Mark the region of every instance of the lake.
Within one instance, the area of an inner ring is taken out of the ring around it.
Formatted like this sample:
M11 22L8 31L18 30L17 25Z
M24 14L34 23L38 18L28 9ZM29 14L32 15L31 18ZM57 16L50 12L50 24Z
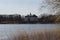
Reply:
M31 32L36 30L45 29L51 29L60 28L60 24L0 24L0 40L8 40L8 38L11 38L14 34L16 36L17 33L21 31L21 32L25 32L23 31L27 32Z

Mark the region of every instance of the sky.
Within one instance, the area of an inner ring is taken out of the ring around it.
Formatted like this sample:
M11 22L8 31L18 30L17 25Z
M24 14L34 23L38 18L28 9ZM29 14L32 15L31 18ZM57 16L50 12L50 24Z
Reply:
M30 12L33 14L40 15L41 14L45 14L43 13L47 14L45 13L50 14L54 14L59 11L59 13L60 13L59 9L60 11L60 4L56 5L57 4L53 2L55 2L55 0L0 0L0 14L7 14L5 15L9 14L7 15L12 14L18 14L25 15L30 14Z
M39 10L40 0L0 0L0 14L19 14L23 15L30 14L30 12L33 14L39 15L41 13L37 12L39 11L38 8Z

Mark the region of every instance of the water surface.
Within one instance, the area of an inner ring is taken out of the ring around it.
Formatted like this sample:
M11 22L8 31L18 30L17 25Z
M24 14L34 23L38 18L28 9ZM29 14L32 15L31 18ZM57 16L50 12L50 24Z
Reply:
M26 32L31 32L31 31L38 30L38 29L55 29L55 28L59 28L60 26L59 24L0 24L0 40L1 38L4 39L4 40L11 37L11 36L16 35L19 31L26 31ZM4 38L5 38L5 39Z

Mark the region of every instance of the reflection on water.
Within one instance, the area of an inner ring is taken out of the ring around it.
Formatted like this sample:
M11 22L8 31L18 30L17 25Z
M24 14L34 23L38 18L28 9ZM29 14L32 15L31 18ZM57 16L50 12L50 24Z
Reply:
M22 31L31 32L36 30L45 29L51 29L49 30L59 28L60 26L59 24L0 24L0 35L1 33L0 39L4 39L5 40L6 37L6 39L7 40L9 40L7 38L12 38L14 34L16 36L17 33L21 31L22 33Z

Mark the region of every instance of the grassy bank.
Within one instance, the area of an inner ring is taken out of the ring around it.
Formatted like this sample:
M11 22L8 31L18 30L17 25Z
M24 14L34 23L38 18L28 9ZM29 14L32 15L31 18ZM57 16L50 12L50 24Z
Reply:
M55 30L57 29L53 30L40 30L29 33L25 32L20 32L20 34L18 34L18 35L13 37L13 40L60 40L60 30Z

